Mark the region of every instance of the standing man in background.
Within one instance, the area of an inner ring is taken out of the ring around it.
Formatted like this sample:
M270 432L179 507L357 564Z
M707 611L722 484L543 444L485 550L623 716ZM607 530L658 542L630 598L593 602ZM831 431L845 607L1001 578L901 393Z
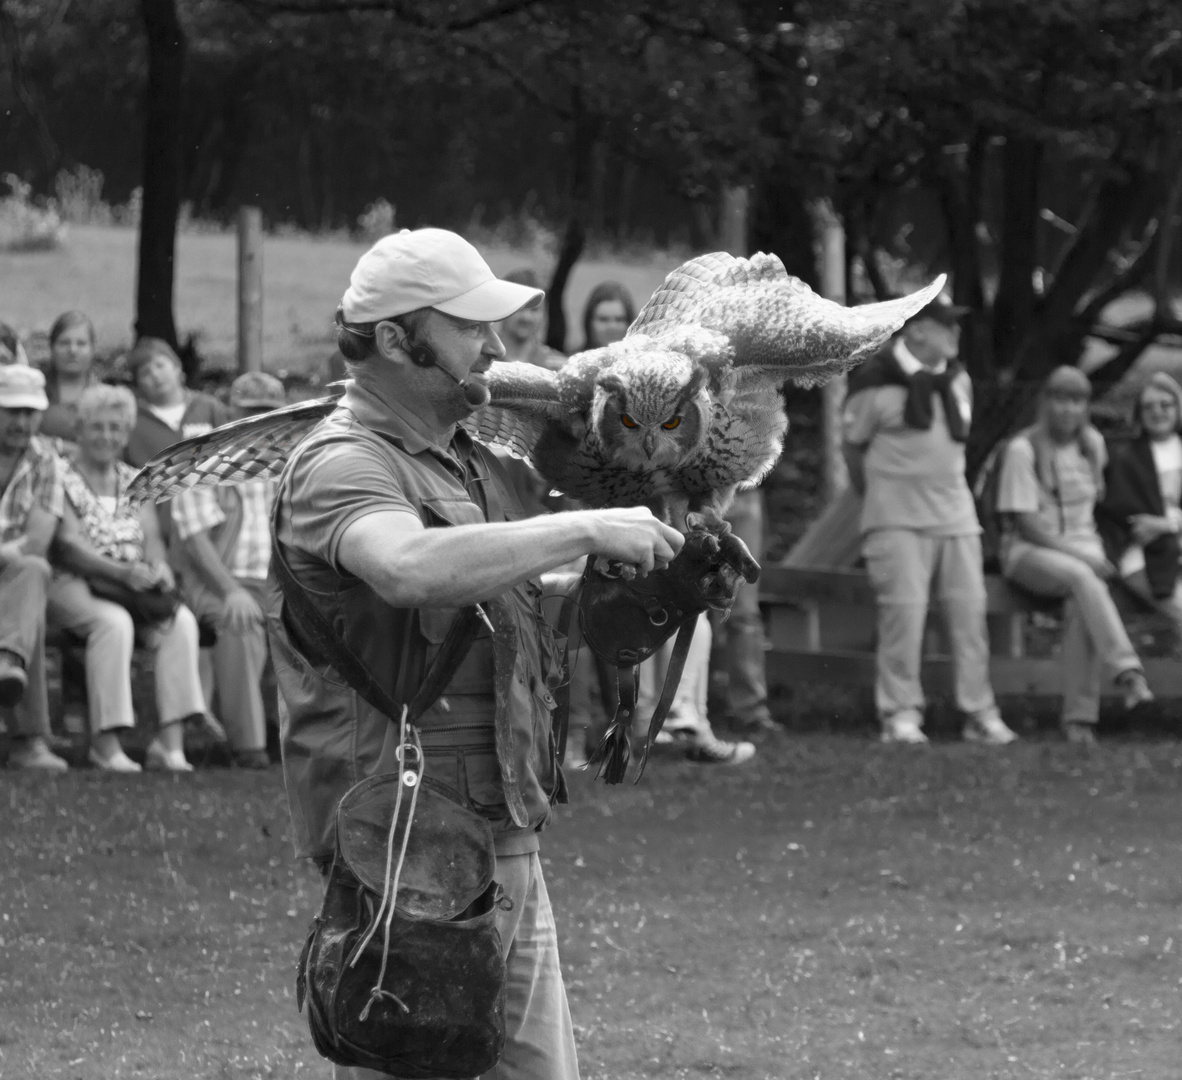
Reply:
M979 521L965 474L965 445L973 412L971 380L957 360L962 310L942 296L918 312L880 352L852 374L843 416L843 450L853 488L864 498L861 516L862 550L878 603L876 705L882 741L921 745L928 741L922 730L925 700L920 680L923 640L930 593L934 583L941 605L954 662L956 704L964 715L964 738L991 745L1005 745L1017 737L1000 717L989 678L989 649Z

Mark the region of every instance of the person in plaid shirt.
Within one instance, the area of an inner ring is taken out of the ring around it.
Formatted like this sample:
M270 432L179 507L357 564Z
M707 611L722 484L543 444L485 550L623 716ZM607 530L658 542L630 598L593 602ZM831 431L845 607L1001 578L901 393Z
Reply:
M8 728L14 742L8 758L8 767L58 772L68 769L67 763L48 748L50 729L44 662L46 596L51 574L46 555L64 510L60 463L51 448L36 437L41 417L48 405L43 374L35 368L21 365L0 365L0 706L15 706L14 721Z
M266 749L266 720L261 681L268 654L262 600L270 562L270 518L276 484L274 480L253 480L237 485L191 489L172 501L175 564L180 573L182 596L201 622L214 624L217 638L213 648L213 675L219 703L218 711L226 729L234 764L246 768L264 769L270 764ZM237 378L230 389L233 420L284 406L284 388L277 378L261 372L247 372Z

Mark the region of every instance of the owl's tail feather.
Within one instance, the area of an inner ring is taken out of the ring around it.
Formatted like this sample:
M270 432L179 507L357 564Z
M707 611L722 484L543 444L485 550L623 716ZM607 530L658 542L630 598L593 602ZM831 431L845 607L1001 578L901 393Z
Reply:
M639 669L638 665L628 665L617 668L618 695L619 699L612 721L605 734L588 759L588 765L599 765L597 778L601 778L608 784L619 784L624 780L631 757L630 737L636 704Z

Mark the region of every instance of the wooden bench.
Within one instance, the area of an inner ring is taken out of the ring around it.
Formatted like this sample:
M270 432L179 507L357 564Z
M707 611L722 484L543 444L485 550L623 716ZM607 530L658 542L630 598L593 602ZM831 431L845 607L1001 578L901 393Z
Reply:
M859 570L824 569L777 565L765 567L760 580L760 601L766 613L770 647L766 662L769 687L787 688L795 684L823 682L836 686L872 686L875 675L876 598L865 571ZM1060 658L1027 655L1027 632L1032 612L1060 615L1061 603L1036 597L993 575L985 576L991 648L991 680L997 694L1058 696L1063 692ZM953 684L952 664L939 631L939 606L933 602L926 636L922 674L926 688L935 693L950 694ZM1147 678L1159 697L1182 697L1182 663L1171 657L1144 657ZM1162 630L1166 621L1119 589L1114 593L1119 605L1137 625ZM1109 684L1105 693L1116 693Z

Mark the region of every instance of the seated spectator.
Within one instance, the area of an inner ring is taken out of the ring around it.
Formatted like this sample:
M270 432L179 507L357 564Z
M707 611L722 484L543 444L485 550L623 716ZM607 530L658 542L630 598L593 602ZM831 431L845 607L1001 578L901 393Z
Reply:
M6 323L0 322L0 366L14 364L28 366L28 358L19 336L13 328Z
M175 583L151 505L131 506L123 495L136 471L120 460L137 414L134 397L126 388L98 385L88 388L77 401L77 454L63 466L65 510L58 537L58 563L68 571L56 574L49 591L49 621L85 639L85 664L91 738L89 759L97 768L117 772L139 772L141 767L125 755L118 733L134 726L130 667L138 628L141 641L155 652L154 676L160 728L146 751L147 768L179 772L192 771L183 751L184 723L202 719L206 711L198 670L198 627L192 612L181 603L167 614ZM153 595L160 598L159 619L141 609L137 596L147 608Z
M1103 491L1106 454L1103 438L1088 422L1090 382L1077 368L1063 366L1052 372L1041 390L1037 423L1014 437L1006 447L998 489L998 511L1008 517L1000 555L1005 577L1038 595L1066 598L1062 659L1064 676L1063 729L1069 741L1092 744L1099 711L1102 668L1108 669L1121 691L1126 709L1153 699L1141 664L1106 584L1117 571L1106 555L1093 517L1098 494Z
M205 433L230 419L228 411L215 397L186 389L181 360L168 344L159 338L141 338L127 356L126 363L141 404L124 456L128 463L138 468L167 447L182 439Z
M1109 557L1117 563L1121 578L1129 588L1170 619L1176 628L1176 636L1182 641L1182 578L1179 574L1182 483L1182 387L1165 372L1156 372L1149 377L1137 398L1135 417L1139 433L1133 440L1115 447L1107 470L1105 495L1096 515Z
M14 723L8 728L14 743L7 762L10 768L65 771L68 763L49 749L50 726L44 659L44 640L47 592L51 574L46 556L64 509L60 462L51 449L37 438L38 421L48 404L42 372L26 365L0 365L0 706L15 707Z
M745 741L733 742L716 738L708 718L707 703L712 635L709 618L703 613L699 619L686 659L682 675L659 738L662 743L684 745L687 759L701 764L722 765L743 764L755 755L755 745ZM663 689L676 638L670 638L652 658L641 665L636 712L637 718L635 733L642 738L647 734L648 724Z
M599 284L591 291L585 304L582 319L584 338L579 351L603 347L623 338L636 313L635 304L629 291L622 285L613 281L606 281Z
M56 318L49 332L50 360L46 373L47 393L50 404L41 422L40 436L75 443L78 423L78 401L85 390L99 381L94 362L95 336L92 321L80 311L69 311Z
M270 559L270 519L276 486L275 480L254 480L235 485L190 489L173 501L172 512L175 538L174 564L181 572L183 597L201 620L214 622L213 671L219 714L225 725L235 765L262 770L270 765L266 749L266 724L262 680L268 653L262 605ZM249 372L239 376L231 386L232 419L239 419L285 405L284 388L277 378L261 372Z
M544 341L545 311L541 303L524 308L497 324L497 332L505 347L506 353L503 360L524 362L554 370L561 368L566 360L565 355L547 346ZM536 274L532 269L522 268L507 274L504 280L534 288L541 288Z

